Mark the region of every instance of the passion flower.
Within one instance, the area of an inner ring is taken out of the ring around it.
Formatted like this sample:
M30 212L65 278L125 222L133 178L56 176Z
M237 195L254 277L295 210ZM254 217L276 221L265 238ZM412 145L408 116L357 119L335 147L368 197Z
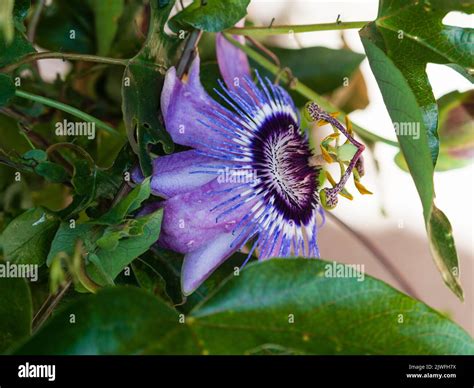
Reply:
M250 77L250 69L247 57L222 36L217 35L217 55L221 74L225 82L217 92L224 104L219 103L208 95L199 79L200 57L195 58L187 75L180 79L172 67L166 74L162 97L162 112L166 128L175 143L190 147L190 150L155 159L151 185L153 193L166 199L160 205L164 210L162 229L158 242L161 246L184 254L182 273L182 290L185 295L192 293L223 261L248 244L249 249L248 258L256 251L260 260L287 256L319 257L317 237L323 214L319 193L319 176L321 168L312 162L313 156L306 133L300 127L299 113L289 95L282 87L264 79L256 71L256 83ZM341 184L329 189L324 189L324 197L337 197L364 147L355 141L360 148ZM332 120L331 116L325 113L314 104L307 109L313 120Z

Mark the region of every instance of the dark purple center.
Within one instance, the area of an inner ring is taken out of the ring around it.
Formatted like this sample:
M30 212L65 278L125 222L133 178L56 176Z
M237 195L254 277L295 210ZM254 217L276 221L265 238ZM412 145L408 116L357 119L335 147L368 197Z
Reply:
M313 211L318 202L317 189L317 179L319 170L309 166L309 159L312 155L308 141L300 132L297 124L289 114L279 112L266 119L259 129L252 144L253 162L260 182L257 188L264 191L264 197L266 201L274 200L274 205L287 220L292 220L298 224L307 224L312 217Z

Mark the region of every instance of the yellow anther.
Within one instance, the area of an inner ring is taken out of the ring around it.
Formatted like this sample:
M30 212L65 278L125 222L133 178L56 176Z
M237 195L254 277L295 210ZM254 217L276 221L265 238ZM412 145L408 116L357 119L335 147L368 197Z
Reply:
M353 134L352 124L348 116L346 114L345 119L346 128L347 130L350 135L354 135Z
M325 175L327 179L331 184L333 187L337 184L336 183L334 179L331 174L327 171L323 171L325 172Z
M322 155L324 159L327 163L333 163L334 161L331 156L323 145L322 143L320 146L320 147L322 154Z
M354 180L354 183L358 191L362 194L367 194L372 195L373 193L371 192L362 185L358 180Z
M352 194L345 189L344 189L338 194L345 198L347 198L347 199L352 201L353 199L353 198Z

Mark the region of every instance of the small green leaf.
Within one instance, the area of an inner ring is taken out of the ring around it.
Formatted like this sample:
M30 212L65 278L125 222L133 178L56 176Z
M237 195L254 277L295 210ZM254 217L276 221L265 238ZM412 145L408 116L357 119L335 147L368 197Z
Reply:
M105 249L98 247L94 252L100 261L103 270L110 279L115 279L120 272L134 260L148 250L157 240L160 233L162 217L162 209L156 212L136 219L134 227L142 231L133 235L131 234L124 238L120 238L114 249ZM108 283L106 278L100 273L103 271L97 271L96 266L92 265L88 265L87 270L91 278L100 285L104 285Z
M27 264L35 264L42 265L46 260L52 239L59 225L59 221L53 216L49 214L42 208L34 208L25 212L16 218L9 224L0 237L0 240L6 259L14 263Z
M115 279L120 272L135 259L144 253L157 241L161 228L162 210L131 220L124 224L111 227L97 224L93 221L89 223L77 224L72 229L69 222L62 223L53 239L46 263L50 265L55 257L62 252L72 258L76 241L81 239L88 255L94 254L95 263L90 262L86 266L87 272L94 281L101 285L110 284L109 279ZM100 260L100 265L96 262Z
M16 88L11 78L8 76L4 74L0 74L0 107L3 106L7 105L12 97L14 97Z
M60 165L53 162L47 161L41 161L33 170L39 175L43 177L49 181L55 183L61 183L67 181L69 177L65 169Z
M32 310L32 301L29 288L25 280L17 278L2 278L0 280L0 293L1 297L0 304L0 352L3 353L10 347L29 336L31 332Z
M118 28L118 22L124 8L124 0L108 0L94 1L89 2L94 13L95 27L95 34L97 42L97 54L103 56L107 55L109 52Z
M47 153L45 151L38 149L34 149L26 152L22 155L22 159L23 159L29 163L29 164L34 165L38 164L38 163L46 161L48 157Z
M248 6L251 0L228 0L224 1L218 0L208 0L204 1L196 0L182 11L173 17L169 22L170 27L175 33L182 29L189 29L189 26L209 32L218 32L234 26L239 21L246 16Z
M148 199L151 193L150 178L146 178L141 184L136 186L127 196L114 207L98 220L97 223L106 224L118 224L122 222L127 215L140 208L141 204L147 199Z
M463 299L463 291L460 282L460 270L451 225L446 215L433 205L432 213L427 228L430 239L430 244L432 255L445 283L462 301Z

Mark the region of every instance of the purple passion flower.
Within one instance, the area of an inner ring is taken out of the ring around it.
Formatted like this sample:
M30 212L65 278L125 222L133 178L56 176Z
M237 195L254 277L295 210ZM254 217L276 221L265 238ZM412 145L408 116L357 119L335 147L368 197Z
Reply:
M193 149L155 159L151 185L153 193L166 199L159 206L164 208L162 230L158 242L160 246L185 254L182 272L182 290L185 295L192 293L225 260L249 242L250 249L249 258L257 249L260 260L276 257L298 256L303 257L319 257L317 241L318 216L322 211L318 195L318 175L320 170L308 163L312 155L307 136L301 131L299 114L291 98L284 89L257 75L258 82L254 83L250 76L250 69L246 55L226 40L222 35L217 35L217 54L220 71L225 83L221 83L221 89L216 91L226 106L217 102L208 95L201 84L199 76L200 65L199 56L194 60L187 75L179 80L174 67L167 71L163 90L161 107L166 128L174 142Z

